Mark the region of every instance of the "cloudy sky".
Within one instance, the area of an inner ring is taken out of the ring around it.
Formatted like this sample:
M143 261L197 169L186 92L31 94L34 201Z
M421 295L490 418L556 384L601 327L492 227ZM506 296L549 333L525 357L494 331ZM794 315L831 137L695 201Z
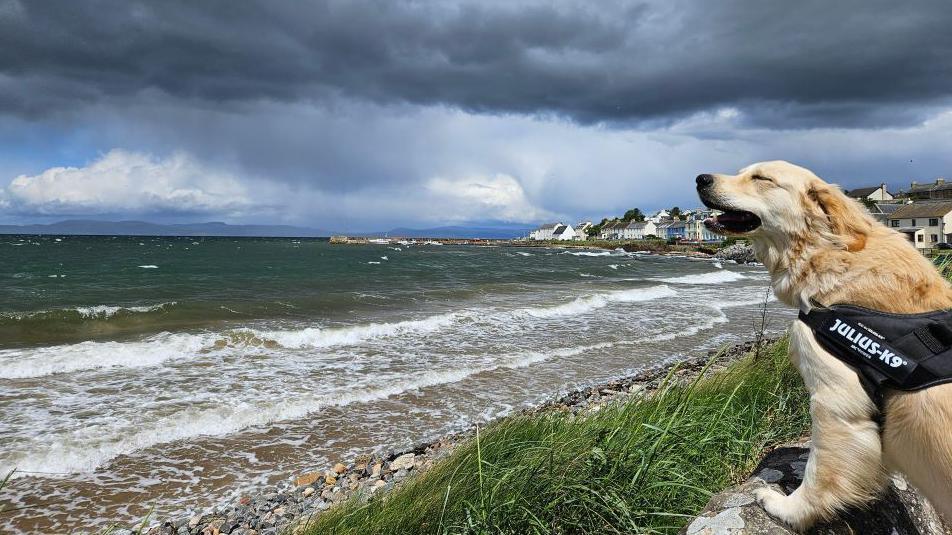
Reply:
M480 2L382 0L169 2L0 0L0 223L23 223L75 218L284 223L343 230L603 217L631 207L694 206L693 177L703 171L732 171L759 159L786 159L809 167L825 178L848 187L886 182L895 188L952 174L952 9L947 2L821 1Z

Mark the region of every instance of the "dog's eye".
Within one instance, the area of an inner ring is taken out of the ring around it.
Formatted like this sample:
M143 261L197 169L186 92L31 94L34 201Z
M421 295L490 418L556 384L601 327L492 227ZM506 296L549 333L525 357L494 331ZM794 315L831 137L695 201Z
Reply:
M752 180L766 181L770 182L774 181L771 178L760 175L752 175Z

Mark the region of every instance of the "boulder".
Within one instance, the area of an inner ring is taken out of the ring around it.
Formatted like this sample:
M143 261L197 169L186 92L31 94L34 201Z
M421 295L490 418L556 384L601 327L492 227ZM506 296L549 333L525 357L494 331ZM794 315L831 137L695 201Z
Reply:
M413 468L415 455L412 453L406 453L392 460L390 464L390 469L395 472L402 469L409 470Z
M295 478L293 482L295 486L301 486L310 485L316 482L323 475L319 472L310 472L302 475Z
M802 483L803 472L809 453L808 444L795 444L773 450L761 462L750 479L713 496L701 514L681 530L681 535L752 535L785 534L793 535L797 532L769 516L754 498L754 490L769 485L788 494ZM876 535L941 535L952 532L943 526L942 521L929 503L899 476L894 476L890 484L876 501L864 508L856 508L842 512L837 518L819 524L808 532L814 535L853 534Z
M739 242L726 247L716 252L713 256L718 260L733 261L739 264L745 264L757 261L753 249L749 243L745 242Z

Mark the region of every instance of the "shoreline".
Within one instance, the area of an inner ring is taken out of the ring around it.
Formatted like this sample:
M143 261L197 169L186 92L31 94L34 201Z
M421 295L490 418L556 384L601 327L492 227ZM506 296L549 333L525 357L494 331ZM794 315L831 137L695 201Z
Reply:
M474 424L467 430L430 440L399 452L389 451L381 455L358 455L348 463L340 462L326 470L301 473L287 479L284 483L259 489L252 495L244 495L237 499L214 506L201 513L184 513L156 522L146 522L150 527L141 532L151 535L276 535L294 526L305 525L309 519L356 494L370 496L388 491L412 475L423 471L451 453L457 445L475 436L476 428ZM721 369L754 349L757 341L735 343L722 351L712 350L705 356L657 363L628 376L554 395L552 399L513 413L496 420L555 411L578 413L593 412L606 405L621 402L634 396L655 391L673 369L676 381L686 381L698 377L712 359L709 371ZM775 341L779 337L765 337L760 343L762 347ZM124 535L133 531L115 530L113 535Z
M449 245L465 245L487 247L552 248L575 249L603 249L607 250L622 249L627 252L694 254L705 256L711 256L723 247L723 242L702 243L686 242L670 244L665 239L631 240L602 240L598 239L580 240L541 240L490 238L403 238L399 237L383 238L341 236L331 236L329 243L333 245L405 245L411 242L416 246Z

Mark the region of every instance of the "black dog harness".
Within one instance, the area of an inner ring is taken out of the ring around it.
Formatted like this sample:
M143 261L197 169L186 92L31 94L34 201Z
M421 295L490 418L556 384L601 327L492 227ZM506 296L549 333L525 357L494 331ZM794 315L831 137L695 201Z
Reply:
M892 314L850 305L833 305L828 307L816 306L808 313L800 312L799 319L811 327L818 342L834 356L856 369L864 389L882 413L884 388L913 391L952 381L952 311L938 311L916 314Z

